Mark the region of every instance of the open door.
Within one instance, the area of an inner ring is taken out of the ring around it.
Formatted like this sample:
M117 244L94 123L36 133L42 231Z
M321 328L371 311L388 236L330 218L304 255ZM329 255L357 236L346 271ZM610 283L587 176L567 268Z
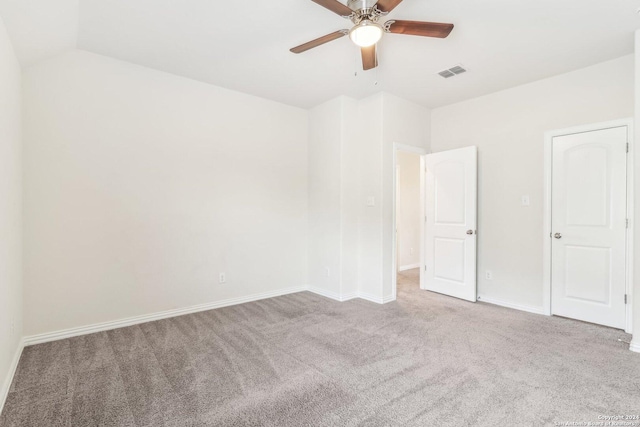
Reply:
M477 298L476 277L477 185L477 148L474 146L426 155L425 204L426 219L425 236L425 289L474 302Z

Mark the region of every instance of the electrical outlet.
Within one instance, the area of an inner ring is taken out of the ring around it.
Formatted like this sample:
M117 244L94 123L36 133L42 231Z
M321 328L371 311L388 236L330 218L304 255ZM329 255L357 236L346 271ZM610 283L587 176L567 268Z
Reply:
M219 283L221 284L225 284L226 282L226 274L224 273L220 273L219 276Z
M325 267L325 273L326 277L330 277L330 269L329 267Z
M485 278L488 280L492 280L493 276L492 275L492 271L488 270L487 270L485 274Z

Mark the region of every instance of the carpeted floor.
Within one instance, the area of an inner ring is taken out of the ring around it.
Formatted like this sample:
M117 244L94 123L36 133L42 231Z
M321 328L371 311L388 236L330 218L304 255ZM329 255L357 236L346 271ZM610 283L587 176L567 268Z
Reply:
M640 354L631 353L617 338L630 339L621 331L560 318L530 314L482 303L475 304L419 290L416 270L401 274L397 302L381 305L359 300L340 303L306 292L25 348L0 422L1 426L449 426L554 425L557 421L599 422L598 416L640 414Z

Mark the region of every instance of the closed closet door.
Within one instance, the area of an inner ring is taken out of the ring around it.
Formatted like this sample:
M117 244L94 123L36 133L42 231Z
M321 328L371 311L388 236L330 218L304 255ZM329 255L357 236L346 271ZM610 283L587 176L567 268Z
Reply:
M626 191L628 127L618 127L557 137L553 137L552 202L552 250L552 289L551 302L553 314L622 329L625 325L626 247Z

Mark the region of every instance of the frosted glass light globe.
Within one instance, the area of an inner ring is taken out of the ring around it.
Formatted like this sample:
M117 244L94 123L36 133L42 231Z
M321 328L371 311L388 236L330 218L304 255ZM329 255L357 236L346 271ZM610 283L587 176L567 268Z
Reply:
M352 41L357 45L361 47L368 47L374 45L382 38L383 30L381 26L369 20L365 20L360 23L350 30L349 35Z

